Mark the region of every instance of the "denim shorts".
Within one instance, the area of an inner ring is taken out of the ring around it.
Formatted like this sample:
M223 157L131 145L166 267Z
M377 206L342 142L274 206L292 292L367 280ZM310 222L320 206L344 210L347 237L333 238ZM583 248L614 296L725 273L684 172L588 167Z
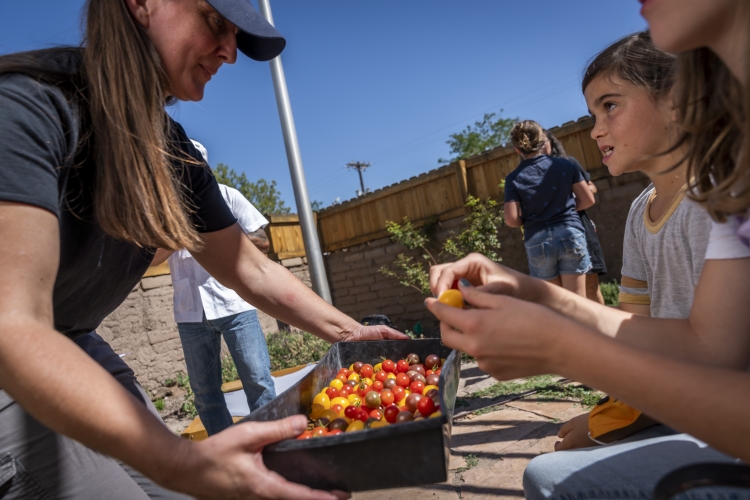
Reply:
M590 270L591 266L585 235L581 230L564 225L555 225L541 230L532 236L525 244L531 276L541 279L548 280L556 278L561 274L585 274Z

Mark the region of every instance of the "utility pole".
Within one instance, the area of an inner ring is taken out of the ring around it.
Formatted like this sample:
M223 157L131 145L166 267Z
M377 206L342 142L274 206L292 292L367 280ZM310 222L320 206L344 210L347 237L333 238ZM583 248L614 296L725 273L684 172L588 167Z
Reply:
M314 291L328 303L333 303L326 275L324 262L312 211L295 127L282 64L280 56L270 61L272 76L281 123L300 224ZM259 10L270 24L274 24L269 0L258 0Z
M361 189L361 194L364 195L366 191L363 180L362 172L368 168L372 164L368 162L351 162L346 165L347 168L352 169L356 169L358 172L360 181Z

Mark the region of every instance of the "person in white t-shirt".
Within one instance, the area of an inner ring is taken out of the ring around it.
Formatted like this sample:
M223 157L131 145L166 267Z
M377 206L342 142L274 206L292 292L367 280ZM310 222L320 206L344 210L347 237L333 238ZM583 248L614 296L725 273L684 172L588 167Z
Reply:
M223 286L204 269L186 249L171 253L159 249L152 265L156 265L168 259L174 292L174 314L183 348L191 388L194 392L196 409L209 435L216 434L233 424L222 393L221 340L223 335L236 366L251 412L275 398L275 389L270 370L270 359L255 307L241 299L234 291ZM269 248L269 241L263 229L269 222L237 189L219 184L220 191L231 211L250 240L265 254ZM207 161L207 151L199 142L192 141Z

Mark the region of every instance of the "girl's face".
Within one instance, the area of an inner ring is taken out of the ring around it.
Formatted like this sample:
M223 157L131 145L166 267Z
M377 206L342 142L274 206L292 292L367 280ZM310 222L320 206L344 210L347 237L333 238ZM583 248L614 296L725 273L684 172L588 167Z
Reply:
M224 63L233 64L236 60L236 27L212 8L205 0L128 0L133 15L145 28L164 66L169 82L168 94L181 100L192 101L200 101L203 97L205 85Z
M594 78L585 90L584 94L590 114L595 118L595 125L591 133L592 138L596 140L605 164L613 176L635 171L656 172L661 170L664 156L653 158L668 148L672 123L670 106L666 98L655 102L648 91L630 83L614 75L606 75L600 74Z

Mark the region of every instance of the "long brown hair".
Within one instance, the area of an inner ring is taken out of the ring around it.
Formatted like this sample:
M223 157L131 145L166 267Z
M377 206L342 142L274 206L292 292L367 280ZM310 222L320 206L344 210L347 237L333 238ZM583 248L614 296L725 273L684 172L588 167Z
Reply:
M170 161L168 117L164 109L168 84L160 59L145 30L131 16L123 0L87 0L83 58L77 73L70 74L41 63L47 58L80 58L81 49L63 48L9 55L0 59L0 73L20 72L62 87L78 102L81 113L81 138L78 148L87 147L95 165L94 210L96 221L105 233L140 246L174 249L198 249L200 239L188 216L189 209L183 197Z
M717 55L707 48L701 48L678 55L676 98L675 102L679 121L684 131L677 144L687 144L688 173L692 197L703 204L714 219L725 222L727 215L746 213L750 207L750 128L747 121L750 114L750 89L743 87ZM750 86L750 36L744 54L748 76L746 82ZM740 15L750 18L750 6L742 1Z

